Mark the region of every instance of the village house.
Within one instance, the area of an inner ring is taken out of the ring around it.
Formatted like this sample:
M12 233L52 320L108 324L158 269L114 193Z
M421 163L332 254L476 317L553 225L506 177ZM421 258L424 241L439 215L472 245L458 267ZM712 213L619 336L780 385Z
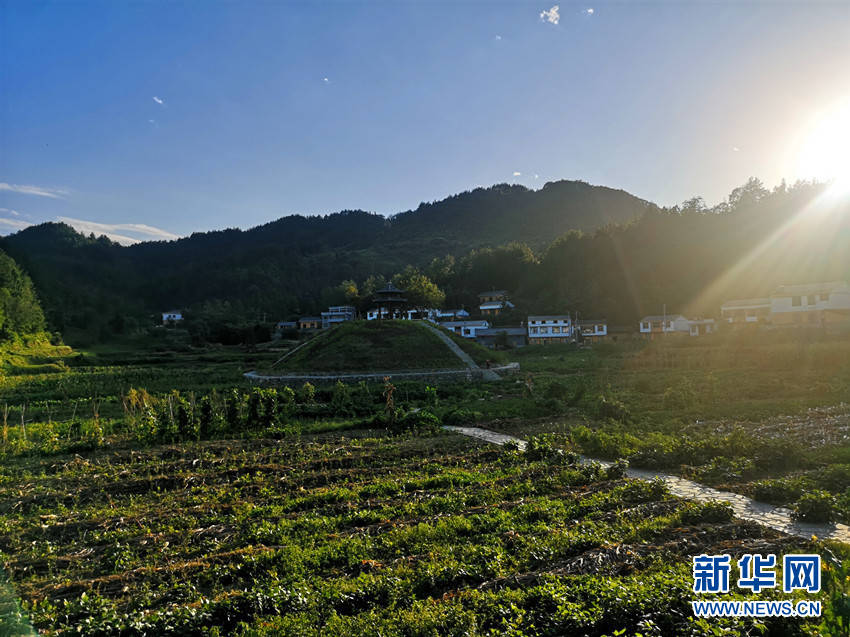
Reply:
M298 328L298 321L279 321L275 327L277 331L294 330Z
M825 326L850 321L850 286L845 282L829 282L798 285L782 285L770 296L770 319L773 325L780 326L806 325L811 326Z
M449 320L461 320L468 319L470 316L469 312L464 309L440 310L435 310L434 318L438 321Z
M162 323L164 324L175 323L183 320L182 311L178 310L173 310L162 313Z
M343 322L350 321L356 319L356 308L352 306L332 306L326 311L321 313L321 326L323 330Z
M528 316L526 328L527 328L527 335L529 344L546 344L567 342L573 339L573 324L570 315L544 315Z
M577 328L576 332L580 334L582 339L591 342L606 340L608 336L608 327L606 319L582 319L577 322Z
M707 319L692 319L688 321L689 329L689 334L692 336L699 336L711 333L717 330L716 329L715 320L711 318Z
M482 316L495 316L506 309L511 309L515 307L507 298L507 291L503 290L493 290L488 292L483 292L478 295L479 299L479 311Z
M677 333L690 334L690 327L688 319L680 314L670 314L668 315L652 315L643 317L640 322L640 333L652 339L658 334L673 333Z
M475 338L476 342L490 349L499 349L501 345L511 348L515 348L524 347L527 343L527 335L525 327L497 327L477 330Z
M314 316L307 316L299 318L298 323L298 328L302 330L309 330L320 329L322 325L322 318Z
M487 320L468 320L466 321L447 321L440 324L443 327L462 337L467 338L474 339L479 330L487 329L491 326Z
M748 299L730 300L723 303L721 307L721 319L726 322L735 326L763 323L770 319L771 303L769 298L752 298Z

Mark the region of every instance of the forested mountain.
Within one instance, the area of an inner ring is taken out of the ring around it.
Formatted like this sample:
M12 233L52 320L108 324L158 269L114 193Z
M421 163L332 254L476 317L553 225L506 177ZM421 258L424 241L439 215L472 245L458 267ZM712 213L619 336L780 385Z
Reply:
M85 237L66 225L50 223L32 227L0 240L0 245L26 266L41 292L51 328L64 332L68 327L107 334L125 323L149 321L152 314L172 307L185 308L209 302L230 314L242 314L245 321L316 312L335 300L334 286L344 277L361 280L372 274L389 275L409 264L423 266L436 256L465 253L472 248L518 240L542 247L570 228L592 229L610 221L626 221L640 215L649 204L626 193L581 182L555 182L536 192L521 186L500 185L466 192L389 218L361 211L346 211L325 216L289 216L245 231L234 229L197 233L177 241L144 243L123 248L105 238Z
M0 251L0 342L9 340L19 336L38 333L45 329L45 320L30 279L6 253Z
M1 239L0 245L29 271L41 296L51 328L65 332L86 331L95 339L151 322L159 311L176 308L231 322L271 321L319 311L329 304L347 301L366 306L376 285L394 274L407 281L423 274L439 286L448 306L476 306L478 292L495 287L509 290L518 307L517 321L523 312L577 312L586 317L605 317L615 324L632 324L642 315L659 313L664 304L669 312L714 315L724 299L768 294L778 284L850 278L850 205L847 198L837 198L826 186L803 183L770 191L752 179L720 205L708 210L698 198L672 209L662 209L620 191L574 182L551 183L539 191L505 185L471 191L388 218L356 210L315 217L290 216L246 231L228 230L198 233L184 239L122 247L105 238L85 237L63 224L44 224Z

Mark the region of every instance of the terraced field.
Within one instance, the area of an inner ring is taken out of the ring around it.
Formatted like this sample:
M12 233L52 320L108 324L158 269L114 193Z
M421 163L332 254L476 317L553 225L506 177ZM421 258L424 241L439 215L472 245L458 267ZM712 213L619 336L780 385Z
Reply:
M701 553L781 553L820 550L751 523L734 520L721 504L696 505L669 496L662 484L623 479L621 467L577 466L568 452L533 443L527 452L497 448L457 435L389 437L381 430L354 430L273 440L213 441L93 453L89 455L10 459L0 474L0 551L33 624L44 634L146 635L176 634L407 635L619 635L707 635L726 626L736 634L765 629L771 634L818 634L816 626L797 619L696 621L691 612L691 556ZM760 595L778 598L776 590Z

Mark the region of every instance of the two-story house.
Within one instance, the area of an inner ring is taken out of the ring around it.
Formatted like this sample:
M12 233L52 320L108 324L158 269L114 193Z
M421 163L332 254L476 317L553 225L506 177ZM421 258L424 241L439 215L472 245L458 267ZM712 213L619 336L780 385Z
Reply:
M565 315L542 315L528 316L526 326L529 344L546 344L570 342L573 338L573 323L569 313Z

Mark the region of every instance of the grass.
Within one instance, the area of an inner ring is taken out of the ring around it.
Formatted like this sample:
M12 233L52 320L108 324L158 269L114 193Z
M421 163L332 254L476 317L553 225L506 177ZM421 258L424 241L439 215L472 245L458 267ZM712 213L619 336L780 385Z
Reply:
M453 369L465 367L462 362L432 331L414 322L406 321L353 321L344 323L320 335L283 362L280 367L287 371L335 372L340 371L380 371L434 369Z

